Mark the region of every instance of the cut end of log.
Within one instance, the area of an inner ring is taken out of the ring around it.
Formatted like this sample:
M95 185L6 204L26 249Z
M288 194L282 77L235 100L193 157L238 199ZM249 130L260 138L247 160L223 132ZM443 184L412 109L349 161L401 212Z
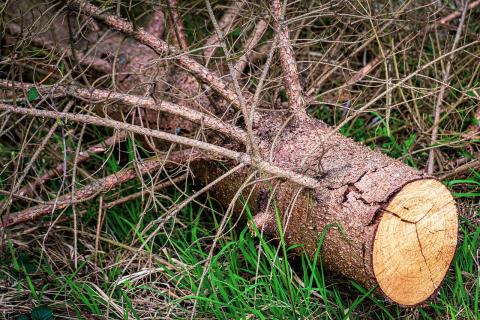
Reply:
M412 182L404 186L388 204L378 225L373 245L373 271L380 287L384 294L396 303L406 306L412 306L420 304L436 293L447 272L456 250L458 221L457 210L452 195L442 183L433 179L425 179Z

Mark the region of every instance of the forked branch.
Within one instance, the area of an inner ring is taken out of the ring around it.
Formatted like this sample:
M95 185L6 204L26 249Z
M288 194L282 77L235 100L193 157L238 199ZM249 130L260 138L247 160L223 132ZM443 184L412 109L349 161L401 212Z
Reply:
M269 174L274 177L285 178L308 188L320 188L322 186L318 180L308 176L286 169L277 166L269 162L262 160L253 158L247 154L197 140L139 126L100 117L81 114L75 114L19 107L5 104L0 104L0 110L29 116L59 119L108 127L131 132L142 135L160 139L184 145L202 150L218 156L228 158L244 164L248 166L254 166L259 170Z
M51 95L56 97L64 95L68 95L93 103L103 103L107 102L111 103L120 102L132 107L140 107L151 110L163 112L179 116L198 124L203 125L226 135L244 144L247 140L245 131L237 127L202 112L163 100L156 102L153 98L145 97L99 89L88 89L73 85L69 86L56 85L52 86L29 84L19 82L3 80L0 79L0 87L11 89L20 89L24 91L34 88L40 93L46 95Z
M162 40L140 28L136 28L129 22L115 15L109 14L85 0L69 0L68 3L72 8L84 14L95 18L110 27L136 40L140 43L147 46L156 52L160 56L170 55L174 57L179 65L193 75L199 80L208 85L230 103L239 109L241 108L236 93L219 77L190 57Z

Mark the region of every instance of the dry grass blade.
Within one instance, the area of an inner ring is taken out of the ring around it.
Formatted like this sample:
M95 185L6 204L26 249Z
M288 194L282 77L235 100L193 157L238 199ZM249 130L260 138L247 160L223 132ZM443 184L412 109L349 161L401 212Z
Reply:
M469 1L465 2L464 8L461 10L456 11L441 19L436 23L440 24L447 24L453 20L461 16L465 10L472 10L479 6L480 6L480 1L478 0L477 0L468 4L468 2Z

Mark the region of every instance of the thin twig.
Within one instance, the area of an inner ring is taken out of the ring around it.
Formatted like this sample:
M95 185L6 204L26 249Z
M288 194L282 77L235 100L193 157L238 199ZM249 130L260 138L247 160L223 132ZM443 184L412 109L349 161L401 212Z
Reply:
M446 65L443 79L436 102L434 110L434 121L433 125L430 145L435 145L437 141L438 133L438 128L440 120L441 110L441 106L444 98L445 92L446 87L449 86L450 78L450 71L453 59L453 55L450 55L447 61ZM451 51L455 50L460 39L460 38L465 20L466 13L468 8L468 0L466 0L460 21L457 30L456 35L453 42ZM430 149L427 164L426 170L428 174L432 175L434 171L435 157L435 153L436 149Z
M101 231L102 221L102 214L104 210L103 205L103 195L100 195L99 200L98 210L97 221L96 230L95 243L94 260L95 264L97 264L99 241ZM76 230L74 230L74 235L76 234Z
M218 22L218 27L222 30L223 34L228 34L234 21L240 12L247 2L246 0L239 0L241 1L233 0L230 6L226 11L222 17ZM208 64L211 58L217 48L219 41L218 32L214 32L211 37L207 39L203 53L205 62L206 61L205 65L209 65Z
M40 144L36 149L34 153L25 167L21 176L16 180L14 184L11 188L11 194L17 193L18 190L32 168L35 162L41 153L44 149L46 145L59 126L59 122L55 122L50 129ZM12 195L6 201L0 202L0 214L11 204L12 200ZM63 112L68 112L73 105L74 105L73 100L67 104L63 110ZM17 194L24 195L21 191Z
M373 59L366 65L359 70L355 72L354 76L353 76L346 81L344 85L339 86L339 88L343 89L347 87L355 85L372 71L386 59L388 55L393 54L398 47L408 39L408 37L397 44L394 49L385 53L385 57L376 57ZM451 21L461 16L462 10L455 12L424 28L419 32L413 35L418 36L423 34L427 31L431 30L438 24L446 24ZM321 81L311 87L307 92L307 97L309 97L309 102L317 99L314 95L318 88L321 83ZM475 8L480 5L480 0L477 0L469 5L467 9L471 10ZM348 60L344 60L345 63ZM366 45L364 44L362 48Z
M170 180L154 185L152 189L148 189L137 192L121 198L107 203L104 206L105 210L121 204L135 199L143 196L147 193L153 193L166 188L175 184L186 180L187 178L187 174L183 174Z
M224 230L226 224L232 216L234 206L237 202L238 198L242 195L246 185L255 177L256 172L254 172L249 175L238 189L235 194L230 203L221 221L210 248L209 253L205 261L203 268L202 274L198 283L196 294L197 298L200 294L204 280L207 274L210 269L211 263L215 249L216 249L216 245L222 234ZM196 312L197 299L195 298L190 319L192 320L195 318Z
M465 9L470 10L472 10L479 6L480 6L480 0L476 0L469 4L467 1L463 9L459 10L458 10L439 20L436 24L447 24L453 20L463 15L463 11L464 13Z
M445 173L441 174L443 175L438 176L438 179L443 180L451 177L456 176L466 171L473 170L480 168L480 159L477 159L462 165L449 172Z
M80 150L87 125L83 123L80 135L75 152L75 155L73 163L72 174L71 201L74 202L74 195L76 188L76 183L77 185L76 178L77 174L78 162L80 154ZM76 231L78 230L77 224L78 220L76 206L75 202L72 206L73 216L73 227L75 231L74 234L74 262L75 270L78 266L78 235ZM66 169L64 172L64 179L66 179Z
M88 148L87 150L79 152L76 162L77 165L82 163L88 160L95 154L103 153L116 144L121 142L125 140L127 136L127 132L121 131L114 135L115 136L110 137L103 141ZM48 170L41 176L30 182L19 190L18 195L25 195L30 194L36 189L54 177L62 173L63 168L64 164L59 162L54 168Z
M330 78L330 77L337 69L342 67L345 64L351 61L351 57L356 55L361 51L368 47L371 42L377 38L373 35L361 43L361 45L356 48L351 46L343 51L347 52L351 52L349 55L339 62L331 65L332 68L324 73L324 74L314 81L313 88L320 88L325 81ZM382 33L392 24L396 21L397 17L404 12L407 8L407 4L403 4L394 14L393 17L386 22L378 31L377 33ZM315 93L315 91L309 90L307 91L309 96Z
M254 48L258 43L263 35L268 26L265 20L262 19L255 24L255 28L246 44L244 51L241 57L239 58L234 67L234 71L232 75L231 74L232 78L238 79L246 67L248 63L249 58Z
M175 58L179 66L185 69L201 81L208 85L230 103L237 108L241 109L237 94L229 88L228 84L208 69L200 64L196 61L172 46L141 28L135 28L132 24L117 16L109 14L85 0L69 0L70 7L75 9L84 14L95 18L110 27L136 40L140 43L147 46L156 52L159 56L171 55Z
M235 70L230 61L231 59L229 50L224 39L224 35L221 30L217 22L215 17L209 0L205 0L206 5L210 18L220 40L220 44L223 50L226 57L227 63L228 68L231 75L233 75ZM250 123L253 117L253 113L251 109L247 107L244 95L243 95L237 78L233 77L232 79L242 114L245 120L245 122ZM258 154L255 142L255 138L252 127L247 125L247 141L246 145L247 149L247 153L251 153L255 156L259 155Z
M387 90L383 91L372 99L367 103L358 109L351 115L347 117L334 128L328 135L331 135L338 131L346 124L351 120L357 116L361 112L365 110L371 106L384 96L400 86L426 69L437 62L459 51L480 43L480 41L474 41L456 49L446 53L426 63L410 74L391 86Z
M59 197L53 201L48 202L44 204L36 206L2 217L0 227L4 228L39 218L54 211L67 208L74 203L78 203L86 201L98 195L109 191L128 181L135 179L137 176L137 170L134 168L127 168L103 178L96 180L88 185L77 190L73 196L69 194ZM145 161L138 166L140 175L143 175L160 170L164 163L159 157L155 157ZM186 161L191 155L190 149L170 154L168 161L171 163L181 163Z

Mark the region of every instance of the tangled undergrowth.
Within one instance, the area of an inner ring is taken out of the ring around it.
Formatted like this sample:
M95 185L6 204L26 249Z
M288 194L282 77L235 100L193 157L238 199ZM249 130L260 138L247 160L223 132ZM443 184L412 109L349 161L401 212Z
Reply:
M187 162L180 157L142 176L138 164L179 150L177 142L166 143L126 131L41 116L22 115L3 110L0 114L0 210L3 220L7 215L47 204L55 207L42 217L0 230L0 315L6 318L29 317L33 319L60 318L232 318L255 319L312 318L341 319L479 319L480 155L480 1L394 1L344 2L300 1L287 4L283 24L288 26L308 113L337 128L343 134L437 177L451 189L460 206L460 242L452 267L436 298L424 306L405 310L380 298L353 282L324 271L320 258L289 257L293 249L267 238L253 236L245 223L252 215L247 206L243 218L232 218L223 226L224 208L198 186ZM106 11L117 14L139 26L147 26L179 51L161 56L152 51L150 65L136 60L135 50L143 46L92 19L86 18L71 8L71 1L9 0L0 5L0 104L83 114L103 114L117 121L129 122L137 111L110 113L112 105L122 112L125 105L103 99L102 105L81 95L47 92L42 86L57 85L119 92L196 107L212 116L224 107L212 89L194 82L177 58L186 55L208 67L225 80L238 83L238 90L253 92L262 103L257 108L285 108L289 100L277 48L278 40L266 1L175 1L91 1ZM173 121L164 124L173 135L214 143L226 139L200 126L179 126ZM130 170L133 179L95 191L78 201L71 195L97 180ZM241 116L228 108L222 119L243 124ZM147 114L138 113L146 119L145 127L155 129ZM131 55L124 55L119 46L131 46ZM219 41L216 28L226 35ZM209 5L218 22L213 23Z

